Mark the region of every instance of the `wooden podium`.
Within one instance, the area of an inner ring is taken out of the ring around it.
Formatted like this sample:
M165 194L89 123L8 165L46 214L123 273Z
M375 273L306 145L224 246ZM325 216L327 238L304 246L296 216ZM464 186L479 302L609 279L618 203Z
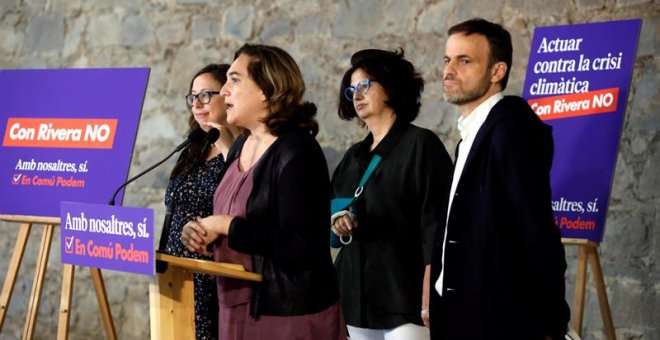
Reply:
M194 314L194 302L193 273L199 273L260 282L263 277L259 274L245 271L242 265L201 260L177 257L157 252L155 260L163 262L168 266L164 273L158 273L155 282L150 285L150 303L151 339L158 340L195 339ZM208 303L217 303L215 300Z

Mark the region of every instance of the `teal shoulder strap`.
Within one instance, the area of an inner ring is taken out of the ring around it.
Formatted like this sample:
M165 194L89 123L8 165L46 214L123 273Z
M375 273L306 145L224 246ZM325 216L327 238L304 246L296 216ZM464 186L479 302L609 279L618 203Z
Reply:
M382 158L378 155L374 154L369 165L364 173L356 191L356 197L359 195L357 190L362 191L360 188L362 188L366 183L380 162Z

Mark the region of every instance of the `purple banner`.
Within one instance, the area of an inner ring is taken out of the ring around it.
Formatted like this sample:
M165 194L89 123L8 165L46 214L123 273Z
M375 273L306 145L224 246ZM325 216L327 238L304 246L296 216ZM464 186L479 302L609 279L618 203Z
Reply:
M61 262L75 265L149 275L155 275L153 224L154 214L152 209L121 207L97 204L90 204L71 202L61 202Z
M641 25L641 19L536 28L532 42L523 94L540 118L553 127L555 154L551 173L552 191L552 203L556 224L561 230L563 237L588 239L597 242L602 240L618 148L636 53L636 49Z
M107 203L116 188L126 180L139 121L149 73L149 68L125 68L119 69L0 70L0 129L3 139L0 148L0 214L54 217L59 216L60 201L73 201L93 203Z

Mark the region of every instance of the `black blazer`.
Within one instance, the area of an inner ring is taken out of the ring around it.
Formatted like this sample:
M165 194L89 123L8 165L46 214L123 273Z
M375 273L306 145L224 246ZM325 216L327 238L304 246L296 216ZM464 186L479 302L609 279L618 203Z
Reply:
M554 151L551 128L543 123L521 97L506 96L494 106L475 138L455 193L448 221L443 296L439 296L435 287L442 265L441 260L444 230L437 231L432 263L431 334L433 339L541 339L548 334L556 339L563 338L569 319L569 309L566 303L564 276L566 265L559 229L554 224L550 192L550 170Z
M255 166L253 175L254 185L248 200L246 219L234 218L229 229L228 244L232 249L252 255L254 271L263 275L263 282L255 285L251 302L251 315L256 318L260 315L302 315L322 311L339 300L335 274L328 245L328 225L330 217L330 201L331 191L327 166L322 150L312 135L307 132L294 128L280 135ZM246 137L242 134L233 145L225 169L236 159Z

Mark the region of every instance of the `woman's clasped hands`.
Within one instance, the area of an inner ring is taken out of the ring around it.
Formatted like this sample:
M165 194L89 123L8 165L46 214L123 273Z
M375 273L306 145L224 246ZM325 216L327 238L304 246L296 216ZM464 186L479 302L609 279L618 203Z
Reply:
M212 215L204 218L198 217L188 222L183 228L181 235L181 241L187 249L204 255L209 255L212 254L208 251L207 246L215 241L218 237L228 235L229 230L229 226L233 218L232 216L224 215Z

